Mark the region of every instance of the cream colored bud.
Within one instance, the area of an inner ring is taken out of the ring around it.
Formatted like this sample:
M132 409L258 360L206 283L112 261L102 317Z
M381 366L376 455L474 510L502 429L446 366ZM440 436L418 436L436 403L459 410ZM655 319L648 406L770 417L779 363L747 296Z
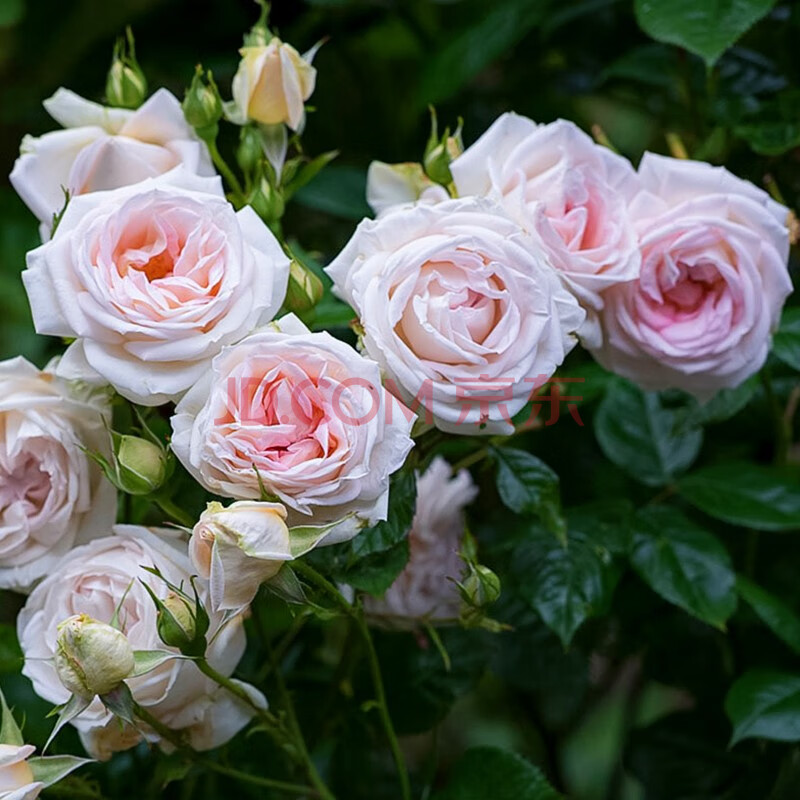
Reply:
M266 125L285 124L297 131L305 120L304 103L315 90L316 70L311 65L311 56L301 56L295 48L274 36L268 44L244 47L240 51L242 58L232 85L233 101L233 112L228 115L239 124L252 120Z
M126 636L120 631L110 625L95 620L85 615L76 615L68 618L59 624L55 656L55 668L61 682L73 694L82 697L108 694L133 672L135 665L133 650Z

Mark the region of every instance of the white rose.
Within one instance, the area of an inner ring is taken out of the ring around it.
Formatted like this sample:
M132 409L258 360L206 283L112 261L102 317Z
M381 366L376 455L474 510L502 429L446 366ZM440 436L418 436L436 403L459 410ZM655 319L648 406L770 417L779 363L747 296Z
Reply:
M243 47L240 51L242 58L232 85L233 101L228 111L228 117L242 125L250 119L266 125L285 124L295 131L301 128L305 118L304 102L313 94L316 78L316 69L310 65L317 48L301 56L295 48L274 36L269 43L265 45Z
M436 457L422 476L418 476L416 507L413 523L409 536L409 562L382 598L364 597L364 606L368 614L392 626L413 626L417 621L438 622L452 621L459 618L462 603L460 593L453 581L461 579L465 565L459 553L465 531L463 508L477 496L478 491L466 469L453 476L450 465L441 457Z
M115 534L76 549L63 559L56 572L39 584L29 597L17 620L18 637L26 660L23 671L40 697L58 705L69 700L69 693L59 679L53 661L57 650L58 622L78 613L103 621L110 620L121 601L120 621L132 647L137 650L166 649L158 638L155 606L139 579L145 580L162 599L168 595L168 586L142 569L154 565L170 583L188 585L192 569L180 534L174 531L123 525L114 527ZM126 680L136 701L171 728L184 732L191 747L201 750L219 746L236 734L251 719L253 710L208 679L190 661L173 659L144 675ZM96 757L108 758L114 751L134 746L141 738L132 728L122 728L96 697L89 707L73 721L88 751ZM223 625L222 615L212 613L207 657L212 666L227 677L233 672L245 649L245 636L240 616ZM257 702L265 702L253 687L247 688ZM157 734L148 731L148 738L158 742Z
M642 190L631 204L631 215L640 237L642 265L639 279L611 288L605 295L606 305L601 315L604 343L592 352L603 365L648 389L681 388L704 401L721 388L735 387L760 369L767 357L772 333L778 326L784 302L793 289L787 266L789 251L788 210L752 184L737 178L723 168L693 161L668 158L647 153L639 167Z
M22 357L0 362L0 588L27 591L36 580L53 571L54 565L74 545L107 533L116 516L116 492L97 466L85 453L83 447L109 455L109 439L105 425L110 419L110 409L102 394L88 392L55 376L49 371L42 372Z
M24 278L37 333L78 338L63 358L59 373L88 380L94 371L126 398L144 405L158 405L178 398L206 371L210 359L226 345L239 340L278 311L285 293L290 263L274 236L248 205L236 213L225 199L218 178L201 178L181 171L113 191L79 196L71 201L52 240L29 253Z
M209 372L181 400L172 419L172 448L185 467L210 492L238 499L260 499L262 486L296 512L294 522L313 514L316 523L336 520L352 512L371 522L386 518L390 475L401 467L413 444L409 435L414 416L382 388L379 367L327 333L312 333L292 314L260 330L216 357ZM358 526L343 526L324 540L328 543L356 533Z
M44 783L35 781L33 772L26 760L34 753L35 748L30 745L19 746L7 744L0 744L0 800L34 800L38 797L45 785Z
M338 294L348 301L360 315L367 354L380 363L392 380L386 385L414 409L421 403L440 429L452 432L506 433L514 429L510 419L523 407L534 390L549 379L576 342L575 333L586 315L551 266L540 240L522 230L498 205L484 199L466 198L434 204L400 207L374 221L363 221L346 247L327 268Z
M209 176L215 174L205 145L199 141L185 120L178 100L168 90L160 89L137 110L104 107L62 88L43 103L49 114L65 129L51 132L36 138L28 136L22 141L21 152L9 179L23 200L41 222L42 239L49 238L53 217L64 205L63 186L72 197L90 192L114 189L160 175L180 165L193 173Z
M601 293L608 287L637 277L640 261L637 238L627 213L627 203L637 188L636 173L628 161L596 143L573 123L561 120L543 126L511 112L498 118L482 137L451 163L450 167L459 195L488 195L498 199L512 216L525 227L537 231L550 253L553 264L566 275L584 306L592 311L603 307Z

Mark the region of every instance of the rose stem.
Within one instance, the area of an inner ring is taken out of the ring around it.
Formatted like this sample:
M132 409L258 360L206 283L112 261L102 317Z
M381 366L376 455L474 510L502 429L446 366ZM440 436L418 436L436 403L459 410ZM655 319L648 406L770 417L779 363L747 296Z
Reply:
M315 790L305 786L262 777L243 772L205 759L194 751L188 748L179 733L164 724L138 703L134 703L133 710L135 715L143 722L151 728L163 739L169 742L199 766L240 781L276 790L299 795L318 794Z
M295 571L329 595L344 613L353 619L365 643L376 697L376 703L391 750L398 774L403 800L411 800L410 782L404 759L388 709L380 666L372 639L361 608L350 605L333 584L302 560L298 560L292 563Z
M223 687L256 711L257 715L273 729L279 730L283 728L281 721L268 711L256 705L247 692L238 684L215 670L204 657L194 661L201 672L219 685ZM322 800L335 800L334 796L323 781L311 759L299 728L292 726L296 745L299 751L308 776Z

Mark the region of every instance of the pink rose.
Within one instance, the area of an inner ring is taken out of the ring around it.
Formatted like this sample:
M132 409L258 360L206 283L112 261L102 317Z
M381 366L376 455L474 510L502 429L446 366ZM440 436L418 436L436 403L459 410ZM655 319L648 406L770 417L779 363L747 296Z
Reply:
M237 341L278 312L286 290L289 262L277 240L248 205L236 213L224 197L218 178L202 178L178 171L110 192L98 192L73 198L52 240L29 253L24 278L37 333L78 338L63 358L59 374L87 379L95 372L126 398L144 405L158 405L181 396L207 369L210 359L226 345Z
M638 169L643 189L631 204L631 215L639 233L642 256L641 278L612 288L605 295L606 304L601 316L604 344L592 352L603 365L648 389L680 388L704 400L723 388L736 386L761 368L769 352L771 332L778 326L782 305L793 288L787 270L789 236L786 224L788 210L752 184L737 178L723 168L698 162L668 158L647 153Z
M49 238L53 217L65 204L62 186L73 196L96 191L114 189L160 175L180 165L196 174L210 176L215 174L205 145L199 141L185 120L178 100L165 89L158 90L137 110L103 107L62 88L44 103L46 110L65 129L47 133L37 138L26 136L22 143L21 153L10 176L11 183L27 205L42 223L42 239Z
M104 622L110 621L116 608L121 604L120 618L125 634L134 650L165 650L157 634L156 607L142 584L143 579L162 600L169 592L167 585L142 569L155 566L171 584L187 586L192 571L181 532L120 524L112 534L72 551L61 562L59 568L33 591L17 619L17 633L26 660L23 672L31 681L36 694L50 702L60 704L69 700L69 691L62 685L53 662L59 622L79 613ZM254 710L202 674L191 661L171 659L146 674L126 680L135 700L163 723L185 734L189 745L197 750L213 749L225 743L250 721ZM88 751L97 758L106 759L114 752L135 746L142 738L142 732L123 725L96 699L73 721ZM214 668L230 677L245 649L245 635L241 615L226 619L225 614L212 612L207 658ZM263 696L253 688L241 683L257 703L266 705ZM203 602L207 601L207 587L202 580L198 584ZM159 741L157 734L145 728L148 740Z
M520 411L536 388L550 378L577 341L575 333L586 316L551 265L539 238L528 234L497 205L483 198L466 198L429 205L399 206L372 220L363 221L346 247L327 268L338 292L360 315L365 349L385 370L392 382L386 385L415 410L420 402L440 429L453 432L506 433L514 429L510 418Z
M640 261L636 235L627 213L627 202L636 190L636 174L628 161L596 143L573 123L562 120L540 126L526 118L508 113L501 116L479 139L450 165L455 185L460 195L487 195L497 198L508 212L524 227L537 232L548 249L553 264L567 276L581 303L591 311L602 307L601 293L610 286L636 278Z
M466 469L453 476L450 465L441 457L436 457L431 463L425 473L417 478L417 495L415 515L409 537L410 561L382 598L364 597L365 609L369 615L391 626L406 627L420 621L435 622L451 622L458 619L462 604L460 592L453 581L461 579L465 565L459 553L465 530L463 509L477 496L478 491Z
M210 492L237 499L260 499L263 487L296 513L290 524L300 524L304 515L314 515L314 522L334 521L352 512L371 523L386 518L390 475L401 467L413 444L409 436L414 416L382 388L379 366L327 333L311 333L291 314L258 331L216 357L206 375L182 398L172 419L174 452L190 473ZM326 538L327 543L356 534L359 524L341 528Z
M51 367L43 372L21 357L0 362L0 588L28 591L39 579L51 572L67 552L74 546L106 534L116 517L117 501L115 489L86 453L86 449L110 456L107 428L112 416L107 396L69 383L55 376Z

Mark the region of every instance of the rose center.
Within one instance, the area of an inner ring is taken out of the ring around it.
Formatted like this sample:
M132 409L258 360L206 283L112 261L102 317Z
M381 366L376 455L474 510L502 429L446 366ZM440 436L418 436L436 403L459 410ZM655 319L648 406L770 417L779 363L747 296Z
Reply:
M51 488L50 477L42 468L38 460L31 455L27 455L15 461L10 468L0 465L0 512L15 504L22 503L26 514L32 513L41 508Z

